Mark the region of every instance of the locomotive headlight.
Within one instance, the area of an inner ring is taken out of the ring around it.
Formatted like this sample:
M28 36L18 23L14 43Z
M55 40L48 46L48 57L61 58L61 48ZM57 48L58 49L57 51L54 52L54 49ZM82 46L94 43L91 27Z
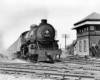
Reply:
M42 33L43 37L50 37L50 32L47 28L45 31L44 29Z
M49 34L49 31L47 30L46 29L45 34Z
M45 37L50 37L50 31L48 30L46 30L44 34Z

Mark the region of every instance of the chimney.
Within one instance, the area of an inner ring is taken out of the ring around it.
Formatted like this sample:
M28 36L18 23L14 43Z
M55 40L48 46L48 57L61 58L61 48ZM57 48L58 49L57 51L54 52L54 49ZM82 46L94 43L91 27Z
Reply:
M41 22L42 24L46 24L47 23L47 19L42 19Z
M47 24L47 19L41 19L41 24L40 22L39 26L46 24Z

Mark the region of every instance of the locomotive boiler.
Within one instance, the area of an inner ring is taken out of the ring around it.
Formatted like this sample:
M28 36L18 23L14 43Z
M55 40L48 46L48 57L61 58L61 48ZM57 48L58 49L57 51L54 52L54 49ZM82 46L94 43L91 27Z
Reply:
M20 50L20 58L22 59L26 59L32 61L37 61L35 62L40 61L50 61L52 62L58 58L56 56L61 54L61 50L59 49L58 40L55 39L56 35L56 31L52 25L46 22L48 21L46 19L42 19L40 24L38 25L31 25L30 30L28 31L23 32L20 37L20 43L21 41ZM18 54L19 56L19 53Z

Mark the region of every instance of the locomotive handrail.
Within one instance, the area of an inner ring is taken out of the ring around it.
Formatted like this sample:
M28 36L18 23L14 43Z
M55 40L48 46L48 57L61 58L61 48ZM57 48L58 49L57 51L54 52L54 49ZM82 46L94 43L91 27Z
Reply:
M36 40L38 48L39 49L40 49L37 39Z

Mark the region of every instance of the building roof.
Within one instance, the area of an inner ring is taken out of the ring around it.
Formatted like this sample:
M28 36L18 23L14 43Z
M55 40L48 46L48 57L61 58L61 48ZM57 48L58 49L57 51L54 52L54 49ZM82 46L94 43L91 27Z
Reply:
M100 21L100 14L99 14L95 12L92 13L78 22L73 25L75 26L84 22L89 21Z

